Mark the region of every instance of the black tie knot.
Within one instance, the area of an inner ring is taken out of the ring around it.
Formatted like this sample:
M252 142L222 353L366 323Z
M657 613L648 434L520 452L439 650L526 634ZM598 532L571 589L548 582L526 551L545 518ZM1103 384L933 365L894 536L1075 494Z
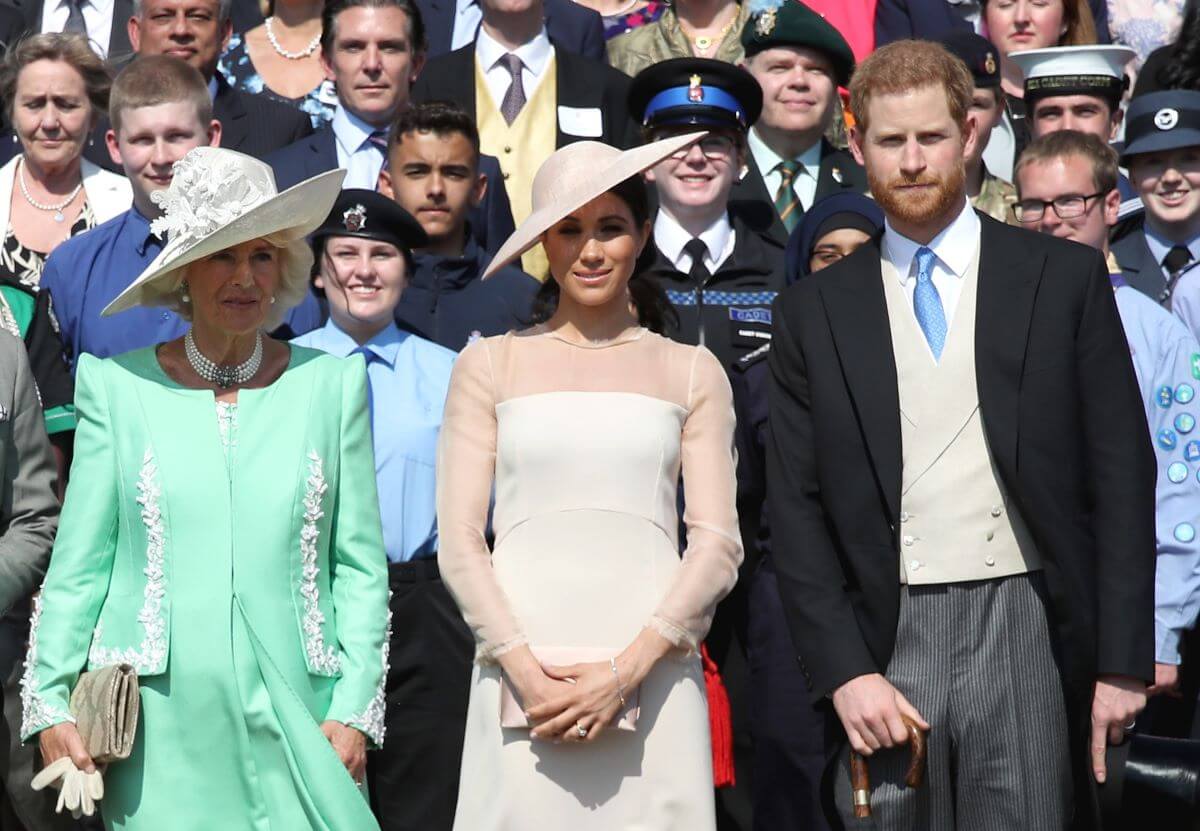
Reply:
M1170 249L1163 261L1163 264L1170 273L1174 274L1179 272L1192 261L1191 253L1188 247L1181 245L1176 245Z
M702 262L704 257L708 250L707 245L701 238L693 238L686 243L683 248L684 252L690 255L694 264L698 261Z

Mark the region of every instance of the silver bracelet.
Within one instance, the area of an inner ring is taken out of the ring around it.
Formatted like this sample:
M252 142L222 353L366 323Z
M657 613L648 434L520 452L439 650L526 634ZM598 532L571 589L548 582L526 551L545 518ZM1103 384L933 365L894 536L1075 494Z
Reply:
M621 706L626 707L626 701L624 693L624 687L621 682L619 674L614 657L614 658L610 658L610 668L616 680L618 698Z

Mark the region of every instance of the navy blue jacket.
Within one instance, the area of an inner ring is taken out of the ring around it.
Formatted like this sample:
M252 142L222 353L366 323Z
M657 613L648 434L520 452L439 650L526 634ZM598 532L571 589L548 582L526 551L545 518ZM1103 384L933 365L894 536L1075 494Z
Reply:
M607 63L603 23L601 16L596 12L570 0L544 0L544 17L549 38L562 48ZM456 0L415 0L426 28L427 56L432 58L450 52L457 6Z
M277 186L280 191L321 173L338 167L336 139L331 127L326 125L314 133L268 155L265 160L273 169ZM476 230L475 238L485 250L494 251L512 234L515 228L510 204L498 160L484 154L480 159L480 172L487 176L488 186L481 204L469 214L469 225Z
M876 47L898 40L912 38L942 41L949 34L956 31L970 31L970 25L953 11L950 4L944 0L878 0L875 16ZM1088 0L1095 23L1098 43L1110 43L1106 0Z
M462 257L452 258L419 252L414 255L415 267L396 310L396 320L400 326L452 350L461 351L471 339L501 334L529 326L533 301L540 287L539 281L514 266L506 266L484 282L478 278L492 257L474 243L468 233L468 241Z

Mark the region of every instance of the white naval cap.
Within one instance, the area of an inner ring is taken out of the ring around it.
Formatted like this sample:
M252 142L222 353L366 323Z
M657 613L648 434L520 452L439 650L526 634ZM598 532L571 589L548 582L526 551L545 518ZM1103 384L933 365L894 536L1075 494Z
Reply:
M1013 52L1008 57L1023 71L1026 96L1043 97L1053 95L1093 94L1109 98L1119 98L1125 87L1124 67L1136 56L1135 50L1126 46L1104 45L1084 45L1059 47Z

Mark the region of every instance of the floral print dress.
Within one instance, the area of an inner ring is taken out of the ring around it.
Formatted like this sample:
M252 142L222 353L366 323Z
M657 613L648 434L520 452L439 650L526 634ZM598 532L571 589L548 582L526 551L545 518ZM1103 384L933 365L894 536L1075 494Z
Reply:
M39 284L48 253L35 251L23 245L15 235L11 226L6 229L0 248L0 277L9 277L21 283L36 289ZM85 201L75 221L70 228L69 237L74 237L92 228L96 224L90 204Z
M244 34L236 33L231 36L228 46L218 62L218 71L222 73L230 85L245 92L263 95L268 98L294 107L306 113L310 118L314 129L318 129L332 120L337 104L336 92L331 81L326 80L302 97L292 98L281 95L268 87L254 65L247 48Z

